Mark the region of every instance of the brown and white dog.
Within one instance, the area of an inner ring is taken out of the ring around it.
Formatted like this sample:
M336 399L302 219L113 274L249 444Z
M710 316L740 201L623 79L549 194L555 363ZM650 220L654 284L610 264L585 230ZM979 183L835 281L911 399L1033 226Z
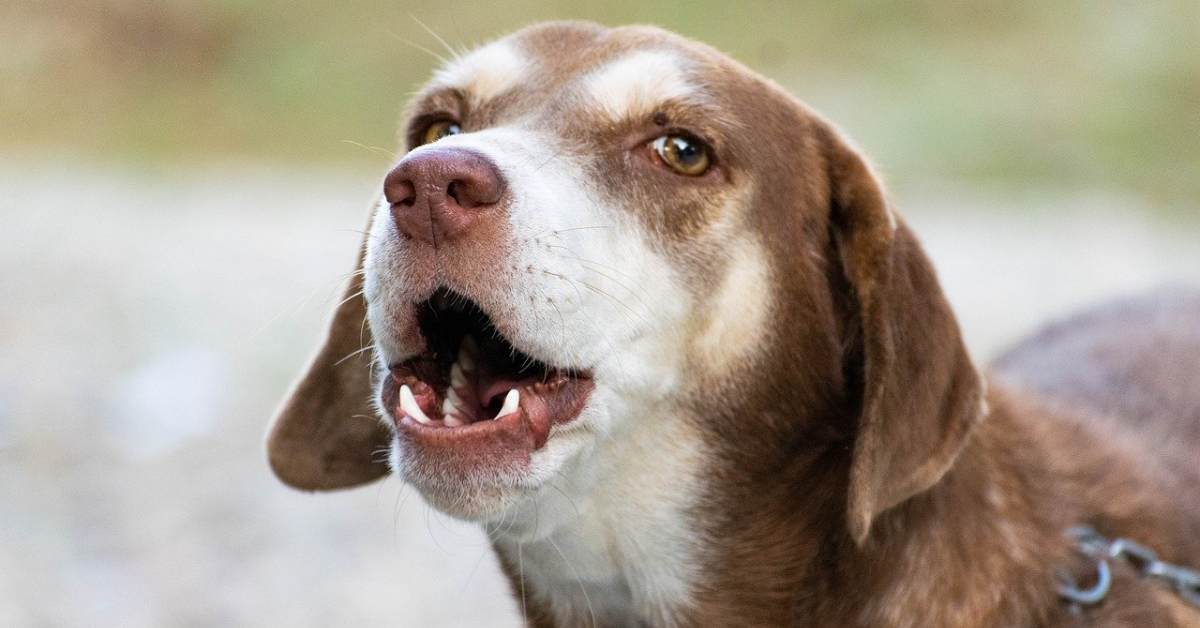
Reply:
M493 525L492 541L531 626L683 626L1167 626L1200 624L1200 614L1168 590L1117 564L1110 599L1075 614L1057 598L1061 571L1087 581L1089 564L1063 532L1080 523L1146 543L1170 561L1200 565L1200 361L1200 298L1068 324L1005 358L1003 369L1065 402L1054 405L995 383L986 392L928 260L865 162L832 126L775 85L713 49L655 28L556 23L530 27L451 62L416 96L407 119L407 153L386 176L356 273L324 345L276 419L269 438L269 460L282 481L305 490L330 490L362 484L394 470L436 507L456 517ZM377 372L343 357L373 341Z

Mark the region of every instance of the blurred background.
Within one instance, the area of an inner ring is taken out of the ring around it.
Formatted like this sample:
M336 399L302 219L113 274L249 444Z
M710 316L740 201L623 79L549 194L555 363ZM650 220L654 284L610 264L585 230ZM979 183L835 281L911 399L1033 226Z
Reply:
M312 350L353 258L368 203L394 155L398 112L446 52L438 38L463 49L536 20L558 18L655 23L709 42L776 80L843 127L879 166L897 203L927 243L976 356L982 361L1042 322L1098 300L1175 281L1200 285L1200 8L1194 0L1139 3L1010 1L1006 2L509 2L206 0L20 0L0 4L0 536L0 626L442 626L517 625L517 613L481 532L433 512L394 478L353 492L316 496L286 490L266 469L262 441L267 419Z

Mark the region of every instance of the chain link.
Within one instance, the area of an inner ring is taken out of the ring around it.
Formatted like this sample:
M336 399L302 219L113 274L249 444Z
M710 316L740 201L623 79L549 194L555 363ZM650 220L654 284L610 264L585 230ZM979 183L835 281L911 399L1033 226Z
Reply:
M1067 532L1080 552L1096 561L1097 569L1096 583L1090 587L1082 588L1067 574L1061 572L1062 581L1059 586L1059 593L1061 597L1077 606L1089 606L1101 602L1108 594L1112 581L1109 560L1123 560L1134 568L1143 576L1154 578L1171 586L1183 600L1200 608L1200 571L1161 561L1154 551L1129 539L1120 538L1109 540L1091 527L1085 525L1069 528Z

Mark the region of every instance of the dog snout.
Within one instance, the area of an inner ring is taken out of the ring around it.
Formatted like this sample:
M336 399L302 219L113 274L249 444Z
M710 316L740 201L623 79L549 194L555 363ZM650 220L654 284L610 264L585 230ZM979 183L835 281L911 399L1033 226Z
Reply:
M460 148L443 148L420 151L401 160L385 178L384 193L397 228L407 238L431 244L452 240L468 232L486 214L497 206L505 195L505 184L495 164L482 154Z

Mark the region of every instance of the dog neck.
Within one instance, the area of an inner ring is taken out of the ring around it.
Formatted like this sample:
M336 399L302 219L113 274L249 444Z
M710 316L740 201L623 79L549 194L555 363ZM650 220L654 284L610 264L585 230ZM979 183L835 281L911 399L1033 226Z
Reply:
M705 531L706 546L688 625L935 626L1011 626L1056 625L1067 620L1067 608L1057 596L1058 570L1085 565L1063 531L1095 517L1114 530L1135 530L1138 537L1160 547L1179 546L1186 539L1167 536L1180 527L1162 514L1173 512L1150 487L1156 485L1139 462L1137 439L1098 419L1062 413L994 384L988 394L989 416L977 427L951 469L932 487L878 516L865 542L859 546L849 535L844 517L851 449L844 444L776 451L777 460L791 460L775 473L718 485L710 492L711 512L722 512ZM1135 573L1115 575L1124 594L1136 596L1140 584ZM1146 603L1134 597L1112 612L1128 614Z
M594 491L570 501L574 513L547 535L522 541L505 534L494 535L494 544L524 616L533 626L595 625L913 625L918 617L922 625L1033 625L1061 611L1054 587L1054 569L1071 561L1071 549L1061 536L1081 506L1060 502L1063 468L1054 465L1045 442L1063 437L1024 422L1001 390L990 395L993 410L947 475L933 488L882 514L861 547L847 535L844 512L849 456L845 442L797 446L813 436L808 433L779 441L771 465L756 451L754 464L735 456L715 457L700 444L707 442L684 413L616 440L612 454L596 456Z
M696 513L704 488L703 475L710 456L702 434L684 414L663 409L650 413L610 439L607 446L586 459L585 467L571 474L578 481L566 483L530 502L532 511L521 512L515 522L492 534L493 542L522 611L530 625L663 625L673 625L684 609L692 604L693 589L701 562L699 547L704 528Z

